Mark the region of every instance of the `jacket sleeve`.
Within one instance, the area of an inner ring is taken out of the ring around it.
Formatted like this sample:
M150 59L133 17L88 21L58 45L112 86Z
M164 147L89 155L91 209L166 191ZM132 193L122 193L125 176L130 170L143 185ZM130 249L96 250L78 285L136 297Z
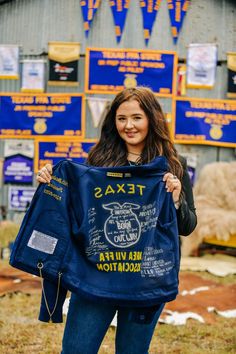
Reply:
M179 234L183 236L187 236L192 233L195 228L197 224L197 218L196 211L194 203L192 188L190 178L187 170L187 166L186 159L184 159L181 155L180 160L181 162L183 167L182 190L183 190L180 207L177 211L178 228Z

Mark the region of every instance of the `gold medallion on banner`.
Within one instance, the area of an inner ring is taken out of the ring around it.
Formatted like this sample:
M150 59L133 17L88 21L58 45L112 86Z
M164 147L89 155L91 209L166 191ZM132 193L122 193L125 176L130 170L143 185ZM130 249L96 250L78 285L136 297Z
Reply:
M124 84L125 88L135 88L137 86L137 82L136 77L138 75L130 74L125 74L126 78L125 77Z
M35 119L34 127L33 127L35 132L39 134L44 134L46 131L47 130L46 119L40 118L36 118L38 119Z
M210 135L213 139L217 140L221 139L221 138L223 134L222 127L223 126L219 125L212 124L211 128L209 133Z

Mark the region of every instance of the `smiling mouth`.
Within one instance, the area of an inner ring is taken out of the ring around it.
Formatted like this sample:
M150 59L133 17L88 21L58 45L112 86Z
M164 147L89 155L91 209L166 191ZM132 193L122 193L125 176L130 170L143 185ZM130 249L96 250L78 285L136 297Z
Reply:
M134 137L136 133L134 132L126 132L126 135L129 137Z

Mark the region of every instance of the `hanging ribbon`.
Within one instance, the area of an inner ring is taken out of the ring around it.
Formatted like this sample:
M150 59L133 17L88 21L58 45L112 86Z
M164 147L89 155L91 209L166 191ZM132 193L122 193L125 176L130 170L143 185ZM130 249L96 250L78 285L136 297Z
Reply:
M109 99L106 99L94 97L87 97L88 105L91 113L94 126L96 129L99 125L99 124L104 116L108 107L108 105L110 101Z
M100 4L101 0L80 0L80 4L81 6L84 23L84 29L86 37L88 37L89 32L91 24L98 8Z
M161 2L161 0L154 0L156 1L150 0L140 0L140 7L142 12L143 20L143 28L145 43L147 45L149 40L151 36L153 25L155 21L157 13L159 9Z
M179 64L177 70L177 96L185 96L186 94L186 73L187 69L185 64Z
M168 5L169 13L171 24L171 30L174 43L175 45L177 42L178 38L183 22L186 13L190 2L189 0L166 0L168 1Z
M131 0L110 0L109 2L112 12L115 25L115 30L117 43L119 43L120 42L124 27L127 13L129 7L130 1Z

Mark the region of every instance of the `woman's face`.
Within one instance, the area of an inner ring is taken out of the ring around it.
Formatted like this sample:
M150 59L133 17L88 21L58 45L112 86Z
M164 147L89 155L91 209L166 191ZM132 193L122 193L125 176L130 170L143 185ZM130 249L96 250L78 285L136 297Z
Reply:
M148 133L149 125L149 121L147 116L144 111L140 107L139 102L134 99L127 101L123 102L118 108L116 112L115 123L116 121L116 126L118 133L123 140L126 144L128 151L132 152L141 153L145 145L145 141Z

